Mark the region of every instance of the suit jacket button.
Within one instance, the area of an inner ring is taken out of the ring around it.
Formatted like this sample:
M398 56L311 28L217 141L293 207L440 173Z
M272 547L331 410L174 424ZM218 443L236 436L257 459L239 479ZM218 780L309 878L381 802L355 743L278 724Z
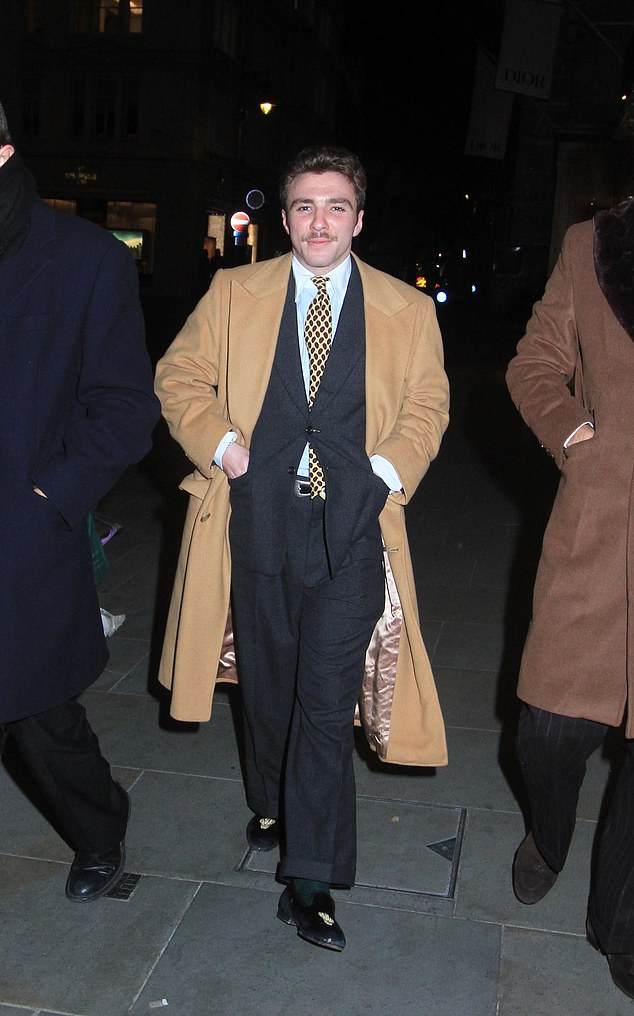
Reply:
M200 517L200 522L204 522L208 520L210 517L210 512L204 512Z

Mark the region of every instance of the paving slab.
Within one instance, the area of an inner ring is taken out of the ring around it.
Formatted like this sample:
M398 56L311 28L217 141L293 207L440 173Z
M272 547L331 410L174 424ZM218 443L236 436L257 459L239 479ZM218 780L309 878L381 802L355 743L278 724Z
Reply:
M514 854L524 835L524 824L517 816L505 813L469 810L459 866L455 914L460 917L528 928L581 934L585 926L591 855L596 828L595 823L578 820L566 864L555 885L543 900L530 906L520 903L513 894L511 870Z
M170 879L144 878L128 902L105 898L87 904L70 902L64 897L60 864L0 855L1 904L3 919L0 929L0 997L6 1003L88 1016L119 1016L127 1012L151 971L159 954L193 898L197 888L195 883Z
M612 982L606 960L591 948L584 936L537 932L506 927L503 937L500 977L500 993L499 1016L575 1016L631 1016L634 1004Z
M498 674L493 670L479 670L464 668L452 668L434 667L435 680L445 724L452 727L497 731L502 727L502 721L498 712Z
M129 858L134 870L157 875L203 881L235 881L239 878L236 874L247 848L244 833L250 813L246 806L242 779L231 780L169 772L146 771L140 777L131 793L133 810L127 839Z
M259 1012L275 1016L331 1016L339 1012L351 1016L446 1016L450 1013L467 1013L471 1016L496 1016L500 930L496 927L338 902L337 915L349 941L345 951L339 954L316 948L302 941L292 929L276 919L276 900L265 893L206 884L201 888L131 1011L146 1014L151 1003L164 997L177 1016L215 1016Z
M91 723L98 736L102 750L112 765L203 775L221 776L230 779L242 779L238 745L231 706L221 698L214 702L211 721L201 724L182 724L171 722L163 714L157 700L147 695L106 694L92 690L81 697Z
M462 807L467 806L515 811L520 807L498 762L500 747L500 734L495 731L447 727L447 739L450 762L447 766L430 769L386 765L370 757L366 766L357 765L355 769L357 776L357 793L373 796L382 796Z
M355 899L362 898L361 891L365 889L382 890L385 906L395 905L397 894L414 894L453 899L464 829L464 814L460 809L414 805L409 802L394 800L359 798L357 813L358 837L357 875L355 885ZM274 874L278 857L277 852L249 851L243 864L247 870Z

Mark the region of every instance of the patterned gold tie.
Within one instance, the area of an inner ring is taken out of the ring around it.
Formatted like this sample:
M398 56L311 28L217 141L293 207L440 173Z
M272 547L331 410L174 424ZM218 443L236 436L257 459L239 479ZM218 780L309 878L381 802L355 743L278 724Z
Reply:
M309 355L310 371L309 400L309 410L312 408L330 350L332 341L332 311L330 299L326 288L327 278L315 276L312 280L318 290L308 309L305 322L304 335ZM325 497L325 481L322 468L311 444L309 451L309 474L311 498L318 496Z

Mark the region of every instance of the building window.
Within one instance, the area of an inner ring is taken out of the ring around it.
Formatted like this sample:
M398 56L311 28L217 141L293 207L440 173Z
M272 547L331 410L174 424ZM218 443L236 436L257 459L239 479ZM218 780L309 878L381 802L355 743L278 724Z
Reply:
M122 136L129 138L133 138L137 136L139 131L139 79L136 77L128 77L123 80L122 97Z
M334 32L332 18L330 11L320 6L318 10L316 21L317 34L320 42L326 49L331 50L334 48Z
M218 0L214 6L214 42L217 48L233 59L237 59L238 18L235 5L227 0Z
M234 154L236 137L235 120L235 108L231 96L227 93L217 88L212 88L209 118L209 147L216 154L231 158Z
M83 34L90 32L92 29L92 8L93 4L92 0L74 0L71 18L71 30L76 33Z
M119 0L99 0L99 8L98 31L102 33L117 32L119 29L120 13L120 7Z
M38 32L42 30L43 26L43 0L27 0L24 7L25 19L25 28L27 32Z
M69 132L71 138L84 138L86 130L86 112L87 90L87 79L84 77L77 77L70 80L69 101Z
M97 78L94 83L93 95L94 99L93 116L94 133L95 137L111 139L115 137L117 94L117 83L115 79L107 77L105 78Z
M316 75L314 81L314 89L313 93L314 99L314 113L321 119L327 122L330 120L333 112L331 99L332 92L329 80L322 75Z
M27 79L23 82L22 99L22 131L25 137L38 137L40 133L42 84L41 79Z
M136 138L139 133L139 79L135 76L120 78L79 76L71 79L69 89L69 134L71 138L128 139Z
M141 33L142 28L143 6L143 0L129 0L128 23L128 31L133 34Z
M72 15L72 31L81 34L96 32L103 33L126 33L137 34L142 31L143 0L74 0ZM33 4L37 0L30 0Z

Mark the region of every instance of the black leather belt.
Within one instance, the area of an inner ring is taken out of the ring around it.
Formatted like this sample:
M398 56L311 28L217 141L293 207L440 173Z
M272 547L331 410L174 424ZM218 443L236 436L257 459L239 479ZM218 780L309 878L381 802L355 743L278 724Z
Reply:
M297 497L310 497L310 482L308 478L304 477L296 476L294 482L294 492Z

